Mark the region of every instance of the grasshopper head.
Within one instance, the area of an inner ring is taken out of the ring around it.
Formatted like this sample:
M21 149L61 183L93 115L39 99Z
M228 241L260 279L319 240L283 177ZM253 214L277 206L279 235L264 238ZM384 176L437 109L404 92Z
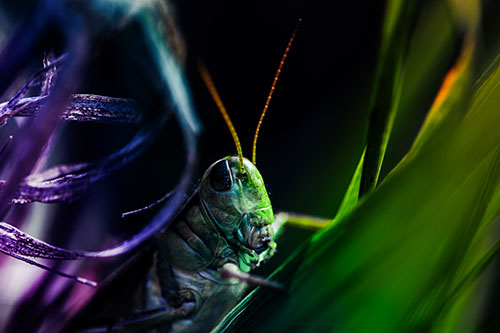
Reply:
M262 178L255 165L256 157L256 144L261 124L265 115L283 65L295 36L297 30L296 26L283 55L258 123L254 137L252 156L252 162L243 157L241 145L235 129L210 76L205 66L199 64L200 73L207 87L222 115L234 140L238 156L229 156L215 162L204 174L200 187L200 196L205 214L211 220L224 232L228 240L238 245L242 251L248 253L247 257L255 259L242 261L250 263L250 267L258 265L259 260L266 259L266 254L272 254L276 246L273 240L274 233L272 224L274 217L270 201Z
M200 187L200 194L204 205L213 221L228 237L228 239L238 243L239 246L261 253L269 248L274 236L272 225L274 218L272 207L262 177L254 164L244 157L242 168L238 156L229 156L217 161L208 168L202 179Z

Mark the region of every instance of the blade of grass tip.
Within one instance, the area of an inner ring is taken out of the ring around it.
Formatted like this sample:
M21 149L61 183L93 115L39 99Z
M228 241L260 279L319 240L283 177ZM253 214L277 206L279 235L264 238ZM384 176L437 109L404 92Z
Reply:
M455 122L460 120L464 114L465 102L468 99L471 86L472 66L476 39L474 35L468 34L465 39L461 53L456 63L448 72L433 103L421 129L417 135L417 137L408 155L415 155L427 142L429 137L433 137L433 132L439 132L443 126L448 126L451 122Z
M428 75L421 75L423 70L427 70L431 73L439 72L437 69L448 62L442 60L448 58L443 52L447 53L450 46L450 41L454 35L450 31L451 22L442 19L448 17L447 8L446 4L441 3L437 3L429 8L426 7L427 15L431 15L432 19L426 16L425 19L419 21L410 45L403 70L404 81L400 78L399 82L395 84L394 98L395 99L391 116L387 121L386 134L380 147L381 153L377 169L379 174L382 165L382 161L386 151L389 139L389 135L392 131L392 127L397 114L398 119L413 119L415 118L413 105L419 105L423 103L419 99L417 104L412 96L416 95L414 91L418 88L428 87L430 85L427 79ZM345 194L342 202L334 220L340 220L357 203L360 191L361 175L364 161L360 160L358 166ZM391 20L392 24L387 22L386 27L394 26L395 22L394 15L387 15L388 19L392 18ZM419 50L431 48L433 52L425 52L423 55ZM433 30L437 24L441 24L437 32ZM433 38L429 40L429 31L433 31ZM366 148L361 158L365 159ZM391 30L387 28L384 31ZM368 177L366 173L364 178Z
M446 0L432 1L419 2L419 13L418 18L413 26L407 54L404 60L404 80L400 89L402 90L398 105L390 140L387 146L387 150L381 173L385 174L393 168L407 152L420 128L424 118L432 103L443 78L456 59L461 47L462 35L463 30L457 29Z
M380 125L378 130L382 130L381 142L378 153L373 149L374 145L369 143L371 151L371 162L365 164L366 146L363 152L350 183L335 217L334 221L341 219L346 214L357 204L358 200L366 190L362 190L362 179L364 179L363 187L372 187L367 180L371 178L378 179L383 159L394 120L396 107L398 103L396 101L393 105L392 110L387 116L386 122L376 122ZM372 100L377 97L375 95L378 89L381 73L384 67L384 61L388 61L389 56L383 57L383 53L387 52L388 46L395 37L393 36L400 20L404 10L403 6L408 6L399 1L394 1L388 4L385 23L383 31L383 44L377 71L374 91L372 94ZM372 128L377 124L370 122L369 136L375 136L377 130ZM397 100L401 92L402 83L394 85L400 87L393 92ZM397 65L397 70L400 70L402 58L402 51L403 47L401 47ZM376 165L375 171L371 166ZM375 138L370 142L377 141ZM375 116L372 112L372 116L379 118ZM405 36L401 38L403 40Z
M459 121L463 117L466 101L470 96L474 66L475 53L479 20L479 3L475 0L471 0L461 1L459 5L456 0L448 0L448 7L452 17L452 23L461 27L463 32L463 40L460 53L454 65L447 73L435 98L420 130L407 156L412 156L418 153L422 146L426 144L428 138L433 136L433 133L441 131L443 126L447 126L453 122ZM469 14L465 14L463 6Z
M376 186L395 117L400 96L403 79L403 62L407 49L407 42L410 30L410 25L414 12L413 8L415 3L394 0L388 2L383 30L382 43L371 100L369 125L359 194L360 198Z
M480 20L481 10L481 1L477 0L447 0L451 13L455 22L459 25L465 30L476 32L478 28Z
M350 212L354 208L358 202L362 173L364 160L366 149L363 152L354 174L351 180L341 203L334 219L333 220L334 223Z

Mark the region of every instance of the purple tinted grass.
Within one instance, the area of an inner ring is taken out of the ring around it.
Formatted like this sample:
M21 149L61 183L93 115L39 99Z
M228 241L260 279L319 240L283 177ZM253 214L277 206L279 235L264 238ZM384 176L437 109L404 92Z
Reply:
M17 113L20 108L16 108L16 107L24 97L28 94L30 89L42 85L46 81L47 73L54 72L57 66L63 63L65 56L65 54L57 59L52 63L46 67L33 74L27 81L7 103L2 103L0 110L0 124L4 124L9 118L13 116Z
M70 283L63 287L62 291L49 302L45 294L53 282L50 278L52 274L44 274L43 278L36 282L36 283L30 291L25 299L16 306L15 314L10 319L6 327L6 332L46 332L51 331L58 325L57 321L62 321L61 314L57 310L63 307L67 300L71 295L74 286ZM40 309L35 313L32 312L33 307ZM41 325L44 319L48 321L45 325ZM28 315L31 320L24 320Z
M57 76L57 72L58 66L54 64L54 54L51 50L51 52L45 52L43 60L43 67L47 68L51 67L45 74L40 90L40 96L49 95L55 83ZM44 170L48 161L53 147L55 142L55 131L49 138L42 151L31 173L39 173Z
M0 216L4 216L8 210L10 201L14 197L19 185L28 175L33 169L41 154L46 143L56 128L61 116L69 102L72 94L77 88L79 80L82 76L87 57L89 40L86 32L73 37L72 45L65 68L61 69L61 74L58 78L53 91L48 100L46 105L40 111L40 120L25 124L20 130L12 148L11 156L14 156L14 162L16 167L9 171L6 185L0 195ZM1 163L0 166L4 167L5 163Z
M42 84L40 91L40 96L48 95L54 86L57 75L57 65L53 65L56 60L54 60L54 54L51 50L50 52L44 52L43 65L44 68L51 68L45 73L45 77Z
M20 137L14 149L18 167L12 173L0 193L0 212L4 215L8 208L7 202L25 203L35 201L48 202L71 201L85 193L104 177L142 152L145 145L153 139L157 130L148 129L140 133L125 147L101 163L95 164L85 163L69 166L60 166L39 174L27 177L41 154L44 146L52 134L58 121L64 113L76 86L74 78L79 76L85 62L88 40L85 34L80 34L68 56L68 62L62 70L55 84L52 95L48 97L47 104L41 105L39 112L43 121L35 121L27 130L23 127L20 131L24 137ZM174 193L161 210L143 230L129 239L105 250L92 252L86 251L76 251L55 247L28 235L4 222L2 224L4 235L2 251L8 254L60 260L69 260L86 257L113 257L129 252L167 226L169 222L176 216L188 196L188 190L193 181L197 157L196 141L197 137L196 129L187 125L186 115L192 114L191 105L183 100L173 107L184 109L176 112L183 134L186 151L186 166ZM41 75L37 74L29 85L41 83ZM177 87L168 87L174 100L178 99L177 93L172 91ZM169 68L175 75L180 75L178 68ZM17 105L22 99L18 99L10 105ZM55 68L49 65L42 73L48 72L47 68ZM72 84L60 83L70 80ZM177 63L169 63L175 67ZM46 110L55 110L50 113Z
M73 94L71 98L68 108L63 111L61 115L61 120L77 122L94 122L112 124L137 124L142 121L142 117L136 105L133 100L124 98L118 98L88 94ZM5 124L7 120L14 116L21 117L30 117L39 116L40 111L50 97L46 96L39 96L22 98L17 100L16 104L12 104L10 101L5 103L0 103L0 126Z
M97 287L97 282L81 277L69 274L63 272L48 266L42 264L35 261L24 256L15 254L11 252L7 252L0 249L0 252L4 253L16 259L20 260L29 264L43 269L49 272L74 281L91 287Z
M145 127L122 149L101 161L56 167L43 172L44 162L50 151L50 143L59 120L124 124L141 122L140 114L130 100L123 100L121 105L109 97L90 95L76 95L76 89L84 71L92 40L88 25L75 20L75 13L51 8L57 17L56 24L59 30L63 30L68 42L67 49L68 54L64 64L59 65L46 72L41 88L42 96L29 98L23 96L10 106L15 109L15 116L28 116L30 121L24 124L0 161L0 169L6 177L0 195L0 220L16 200L51 202L72 201L92 190L102 179L140 154L157 136L162 126L155 121L153 127ZM168 225L184 206L191 192L197 161L197 127L183 75L176 62L170 61L155 64L169 73L162 72L165 87L168 92L167 96L182 131L186 155L184 171L171 196L156 215L140 232L128 239L104 250L96 252L68 250L41 241L6 223L1 223L2 237L0 241L1 251L11 256L60 275L64 274L73 281L84 282L79 277L64 273L36 262L33 258L60 260L72 260L82 258L113 257L128 253L154 236ZM68 289L50 311L46 310L43 298L49 294L45 291L26 292L20 305L26 305L26 311L16 307L7 328L23 327L21 322L14 323L15 319L33 316L33 322L28 325L36 330L49 320L56 328L60 323L53 323L56 318L66 311L60 304L71 302ZM45 274L40 278L44 283L27 286L26 290L43 286L53 286L63 282L53 274ZM31 38L31 51L43 29L29 24L29 29L35 29L35 37ZM30 58L29 47L26 60L8 82L12 81ZM76 109L98 109L89 113L77 113ZM48 89L48 78L55 79L54 88ZM56 221L72 229L71 221ZM46 5L52 2L54 7L63 2L44 1ZM163 38L163 51L170 55ZM0 56L0 64L10 64L5 62ZM50 90L49 97L42 95ZM8 169L13 164L17 167ZM79 20L83 17L76 15ZM158 50L152 48L153 53ZM161 119L166 121L166 116Z
M188 197L187 194L193 178L197 160L196 147L196 138L193 133L189 131L189 127L183 127L186 148L187 150L186 166L182 176L171 197L164 205L160 211L146 227L140 232L129 239L122 242L110 248L100 251L78 251L65 249L48 244L38 239L27 234L5 222L0 222L0 251L8 254L59 260L72 260L81 258L112 257L127 253L135 248L167 226L169 222L177 215L182 208ZM105 173L100 173L95 177L102 177ZM88 181L90 177L86 177L84 183Z
M24 204L34 202L54 203L57 202L71 202L80 198L84 195L95 189L97 185L114 172L132 161L149 147L152 142L157 138L166 121L166 115L163 119L158 121L152 126L142 130L124 147L101 161L90 163L82 163L70 165L58 165L40 173L30 175L20 184L15 194L11 200L11 204ZM6 186L6 182L0 182L0 194Z

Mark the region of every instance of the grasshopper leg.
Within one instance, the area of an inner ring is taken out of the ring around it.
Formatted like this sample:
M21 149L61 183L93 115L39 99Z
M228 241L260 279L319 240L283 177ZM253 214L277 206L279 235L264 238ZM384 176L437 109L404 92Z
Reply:
M275 232L279 231L283 225L292 226L304 229L307 229L315 231L320 230L332 224L332 219L323 218L314 216L307 215L288 212L280 212L275 215L275 222L272 224L275 225Z

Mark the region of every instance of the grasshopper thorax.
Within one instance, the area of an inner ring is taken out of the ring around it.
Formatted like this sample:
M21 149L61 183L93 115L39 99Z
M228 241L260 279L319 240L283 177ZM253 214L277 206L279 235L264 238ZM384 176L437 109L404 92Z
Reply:
M268 249L273 237L273 230L272 225L274 218L271 204L262 177L254 164L244 157L242 169L238 156L229 156L217 161L208 168L202 179L200 187L200 197L205 210L209 218L228 239L240 246L259 253Z

